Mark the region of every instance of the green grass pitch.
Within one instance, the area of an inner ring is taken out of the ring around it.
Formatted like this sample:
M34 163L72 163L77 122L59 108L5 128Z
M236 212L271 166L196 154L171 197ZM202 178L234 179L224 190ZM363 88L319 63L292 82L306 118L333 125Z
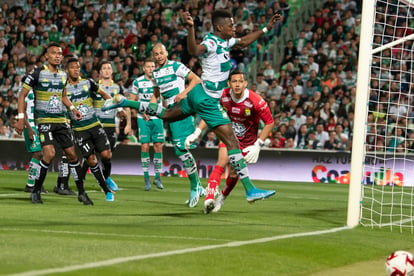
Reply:
M348 185L270 182L266 181L255 181L256 187L268 189L277 189L277 196L251 204L246 203L243 188L239 183L219 213L206 215L202 213L203 200L196 208L190 209L184 203L189 195L189 185L186 179L173 177L163 178L165 188L162 192L154 188L148 192L143 191L143 178L135 176L112 176L121 189L115 196L115 202L105 202L104 197L92 176L88 174L85 186L95 206L84 206L73 196L59 196L52 192L57 174L48 173L45 184L50 193L43 196L44 205L33 205L29 199L29 194L23 192L27 174L20 171L0 171L0 275L186 275L385 275L384 265L386 256L396 249L412 251L414 247L414 237L408 229L401 233L397 230L357 227L353 229L345 229L348 191ZM206 178L201 182L206 185Z

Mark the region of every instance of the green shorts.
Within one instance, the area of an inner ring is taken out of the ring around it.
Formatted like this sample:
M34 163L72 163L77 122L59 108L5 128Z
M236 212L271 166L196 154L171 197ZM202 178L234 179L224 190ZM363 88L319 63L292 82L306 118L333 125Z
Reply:
M137 118L139 133L139 142L144 144L147 143L153 142L154 143L163 143L165 140L164 136L164 132L163 121L160 119L152 119L148 121L146 121L142 118Z
M223 125L231 123L226 112L225 112L220 104L219 99L213 98L206 94L201 84L197 84L188 94L186 98L180 101L180 106L183 113L192 115L197 113L206 123L209 128L211 129L220 125Z
M27 128L24 129L24 134L25 144L27 151L31 153L34 152L38 152L42 150L38 132L36 127L35 127L31 129L33 129L35 133L34 137L33 138L32 136L33 140L29 139L29 133Z
M175 147L181 150L185 150L185 139L195 131L194 118L191 116L179 121L169 123L168 130L170 135L170 139L174 146ZM194 147L189 147L192 148Z

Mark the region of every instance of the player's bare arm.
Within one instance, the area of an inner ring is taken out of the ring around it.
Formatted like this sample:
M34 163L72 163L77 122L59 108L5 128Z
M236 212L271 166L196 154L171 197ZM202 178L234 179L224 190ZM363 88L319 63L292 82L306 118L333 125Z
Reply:
M196 74L191 71L190 72L187 77L187 79L189 82L189 83L186 88L175 97L175 102L179 102L186 97L189 92L199 83L201 83L201 81L199 77Z
M268 22L266 27L261 30L255 31L256 32L251 32L248 34L240 38L237 38L237 43L235 47L245 48L251 44L264 34L271 30L272 30L273 27L275 23L283 20L283 16L277 13L272 16L272 17Z
M194 26L193 18L192 18L190 13L188 12L183 12L182 19L183 22L188 31L187 42L187 48L189 53L196 56L203 55L207 50L205 46L204 45L200 45L196 43L195 33Z
M18 120L16 128L16 132L20 135L23 131L25 123L25 99L28 93L29 93L29 89L23 87L20 92L18 100L18 114L17 118Z
M153 90L153 94L150 100L150 103L158 103L159 100L161 96L160 91L158 87L154 87Z
M62 94L62 103L71 111L72 111L77 121L81 120L82 116L82 115L75 107L72 103L67 96L66 90L65 88Z

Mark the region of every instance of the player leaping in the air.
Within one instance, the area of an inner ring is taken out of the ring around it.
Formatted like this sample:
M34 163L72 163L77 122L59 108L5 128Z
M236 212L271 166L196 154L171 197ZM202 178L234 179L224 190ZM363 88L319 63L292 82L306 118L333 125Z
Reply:
M187 43L190 54L202 56L202 67L201 84L196 85L179 104L170 109L166 109L154 103L133 102L119 96L114 97L113 102L109 102L104 106L103 110L123 106L131 107L136 109L143 114L145 112L151 115L155 115L166 121L176 121L197 113L224 143L228 151L229 160L230 164L240 179L245 188L247 201L252 202L272 196L276 193L274 190L261 190L256 188L250 180L246 163L241 152L239 143L234 133L229 119L226 113L222 108L219 102L223 90L226 86L231 67L230 58L230 47L237 46L242 48L251 44L261 36L273 27L276 22L282 19L282 15L276 14L271 18L266 27L261 30L250 33L240 38L234 38L234 21L231 13L225 10L215 10L212 15L212 20L214 29L213 33L207 35L199 46L196 42L193 19L188 12L183 14L183 21L186 25L188 29Z
M230 88L224 89L220 102L223 107L227 112L233 125L233 129L238 139L245 159L247 163L256 163L259 156L260 150L273 127L273 118L267 104L260 95L247 88L247 80L245 74L241 71L234 71L230 74L229 83ZM214 198L217 189L220 184L221 176L224 172L229 160L226 147L223 143L219 143L219 154L217 163L209 177L207 193L204 203L204 212L206 213L219 211L225 200L233 189L239 178L233 169L231 169L227 178L225 187L221 192L215 201ZM202 120L197 129L192 135L188 136L185 143L187 147L197 140L202 130L207 126ZM258 131L261 119L265 125L258 138Z

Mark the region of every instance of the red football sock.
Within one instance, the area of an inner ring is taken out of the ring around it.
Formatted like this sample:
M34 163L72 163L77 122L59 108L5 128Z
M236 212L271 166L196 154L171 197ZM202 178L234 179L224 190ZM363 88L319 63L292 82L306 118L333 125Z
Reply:
M213 170L209 177L208 182L208 187L207 191L208 191L206 198L206 200L209 199L214 199L214 195L217 188L220 184L221 179L221 175L224 173L225 169L221 167L216 165Z
M237 182L239 179L239 177L233 178L227 177L226 181L226 185L224 189L222 191L222 195L227 197L231 192L237 183Z

